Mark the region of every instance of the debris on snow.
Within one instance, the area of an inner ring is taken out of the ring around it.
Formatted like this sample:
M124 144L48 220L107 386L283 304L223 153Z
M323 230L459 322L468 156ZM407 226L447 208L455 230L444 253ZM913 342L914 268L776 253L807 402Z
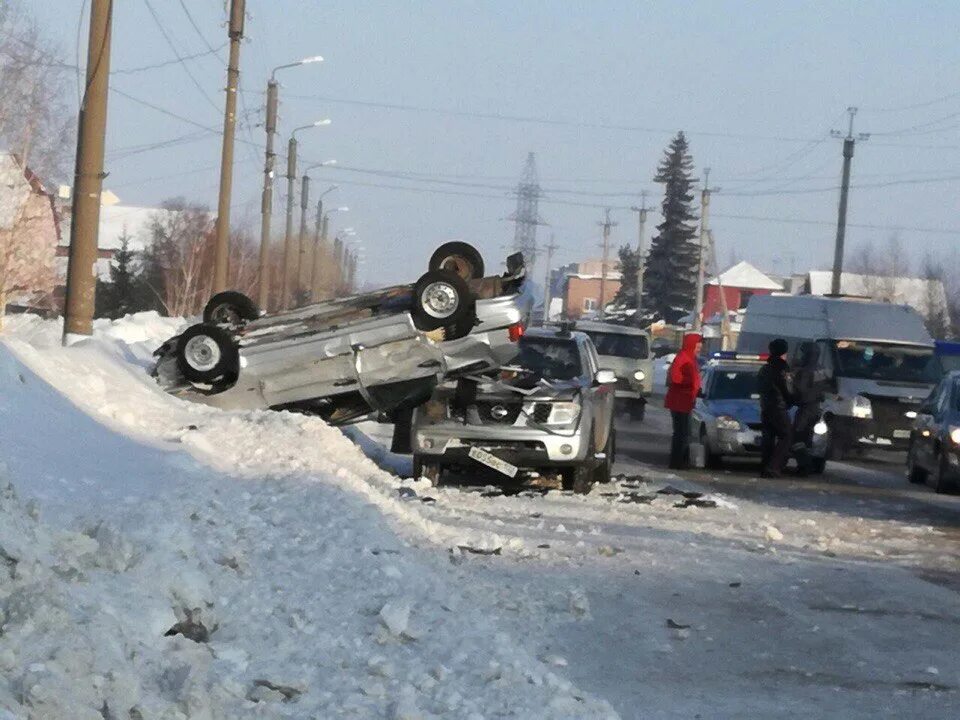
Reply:
M776 527L772 525L767 525L765 529L765 535L767 539L776 542L782 541L784 537L783 533Z

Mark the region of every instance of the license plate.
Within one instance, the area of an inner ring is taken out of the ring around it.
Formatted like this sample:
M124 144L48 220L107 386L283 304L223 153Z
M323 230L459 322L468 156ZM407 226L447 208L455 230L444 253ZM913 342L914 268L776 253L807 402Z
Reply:
M476 447L471 447L468 453L469 457L492 469L493 469L511 478L515 477L518 471L517 467L505 461L486 451Z
M898 429L893 431L893 437L897 439L909 439L911 432L907 430Z

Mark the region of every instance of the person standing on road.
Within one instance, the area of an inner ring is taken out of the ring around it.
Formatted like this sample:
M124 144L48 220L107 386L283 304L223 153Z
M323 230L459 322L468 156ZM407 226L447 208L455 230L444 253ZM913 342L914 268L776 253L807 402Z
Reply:
M757 378L761 409L762 438L761 443L762 465L761 477L780 477L790 454L792 439L792 426L787 409L793 404L793 396L790 385L789 367L785 359L788 349L786 340L778 338L769 343L769 356L764 366L759 370Z
M815 342L803 342L799 348L798 367L794 370L793 381L794 396L797 408L793 423L793 452L797 460L798 475L805 476L810 473L812 460L811 454L814 426L820 418L821 389L817 379L817 366L819 358L819 348Z
M701 386L701 382L697 357L701 349L702 337L698 334L686 334L683 339L682 347L671 364L667 376L667 389L664 405L672 414L672 437L669 468L674 469L684 469L689 467L690 417Z

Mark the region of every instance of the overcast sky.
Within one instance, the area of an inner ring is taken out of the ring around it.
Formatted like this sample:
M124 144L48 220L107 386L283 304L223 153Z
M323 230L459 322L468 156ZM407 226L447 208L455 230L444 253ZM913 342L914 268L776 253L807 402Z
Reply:
M333 125L301 133L301 156L313 163L335 157L341 166L311 171L315 190L339 182L329 201L352 208L336 225L355 227L368 259L363 275L389 281L411 280L420 273L434 244L458 237L478 245L494 267L513 238L511 191L528 152L535 151L543 188L541 242L555 233L559 263L596 256L602 207L613 207L614 241L636 243L636 214L629 211L646 189L650 203L659 204L663 190L650 179L674 131L687 131L698 175L709 166L711 184L721 187L710 207L722 265L734 254L773 272L827 267L832 260L842 143L828 136L830 129L846 129L845 108L857 104L856 130L873 134L856 148L849 214L848 243L883 242L895 231L910 250L946 253L960 240L960 2L780 2L494 1L250 0L241 64L246 115L238 136L233 219L257 223L262 179L262 93L272 66L320 53L327 61L282 72L280 147L293 127L330 116ZM179 64L143 0L116 1L111 85L172 114L114 94L110 97L106 185L126 203L152 205L175 195L216 206L220 136L202 128L221 128L226 49ZM149 0L181 58L227 42L223 0ZM82 0L27 4L74 63ZM274 218L281 229L284 195L281 178ZM123 151L170 140L178 143L129 155ZM84 61L87 27L84 17L79 58ZM123 72L170 60L166 66L137 72ZM204 37L193 30L185 6Z

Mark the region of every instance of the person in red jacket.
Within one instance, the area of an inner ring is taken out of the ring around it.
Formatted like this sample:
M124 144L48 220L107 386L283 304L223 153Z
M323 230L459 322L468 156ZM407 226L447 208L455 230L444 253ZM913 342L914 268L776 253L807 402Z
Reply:
M667 375L667 389L664 406L671 411L673 429L669 467L673 469L684 469L689 467L690 422L690 415L701 387L701 382L697 358L702 346L702 339L700 334L688 334L684 336L682 348L673 361Z

